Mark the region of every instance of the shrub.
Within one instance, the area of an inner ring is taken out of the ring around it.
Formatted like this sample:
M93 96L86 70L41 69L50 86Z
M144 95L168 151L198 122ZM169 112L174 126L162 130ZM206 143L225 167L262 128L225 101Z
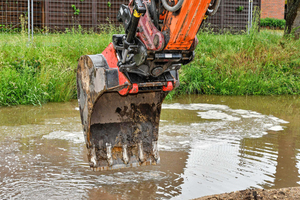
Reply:
M277 28L284 29L286 22L284 19L280 19L268 18L263 18L265 19L261 19L260 24L261 27L268 27Z

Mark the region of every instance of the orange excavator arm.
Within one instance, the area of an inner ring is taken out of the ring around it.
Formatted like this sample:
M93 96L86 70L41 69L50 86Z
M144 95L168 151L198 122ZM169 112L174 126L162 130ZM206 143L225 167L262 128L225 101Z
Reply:
M167 36L167 44L164 50L190 50L192 45L195 41L195 38L209 6L211 0L203 0L199 1L195 0L189 1L184 1L179 13L173 12L168 12L163 25L162 30Z

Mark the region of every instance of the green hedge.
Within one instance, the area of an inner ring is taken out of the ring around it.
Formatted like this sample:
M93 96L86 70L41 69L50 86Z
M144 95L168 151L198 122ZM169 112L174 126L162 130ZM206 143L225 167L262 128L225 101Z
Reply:
M284 19L280 19L268 18L263 18L265 19L261 19L260 24L261 27L270 27L284 29L286 22Z

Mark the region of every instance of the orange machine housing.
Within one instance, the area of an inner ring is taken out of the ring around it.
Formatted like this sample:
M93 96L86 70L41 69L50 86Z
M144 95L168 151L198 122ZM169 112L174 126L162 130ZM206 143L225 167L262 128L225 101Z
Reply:
M166 40L167 46L166 44L165 50L189 50L191 47L195 39L197 33L204 18L206 12L211 1L212 0L185 0L180 10L176 12L168 12L165 18L164 25L162 28L162 32L164 32L167 37Z

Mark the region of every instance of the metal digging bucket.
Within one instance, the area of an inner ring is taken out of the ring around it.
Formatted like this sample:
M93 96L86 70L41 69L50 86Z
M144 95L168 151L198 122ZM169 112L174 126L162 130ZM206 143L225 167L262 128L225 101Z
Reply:
M88 157L91 168L96 171L106 170L144 165L157 164L160 160L157 147L159 122L162 102L169 91L173 89L173 82L169 80L175 81L174 77L170 74L163 75L164 78L142 81L136 81L127 74L126 76L118 70L116 54L111 44L102 54L86 56L82 56L79 61L77 72L77 79L78 97L80 112L86 144L88 151Z

